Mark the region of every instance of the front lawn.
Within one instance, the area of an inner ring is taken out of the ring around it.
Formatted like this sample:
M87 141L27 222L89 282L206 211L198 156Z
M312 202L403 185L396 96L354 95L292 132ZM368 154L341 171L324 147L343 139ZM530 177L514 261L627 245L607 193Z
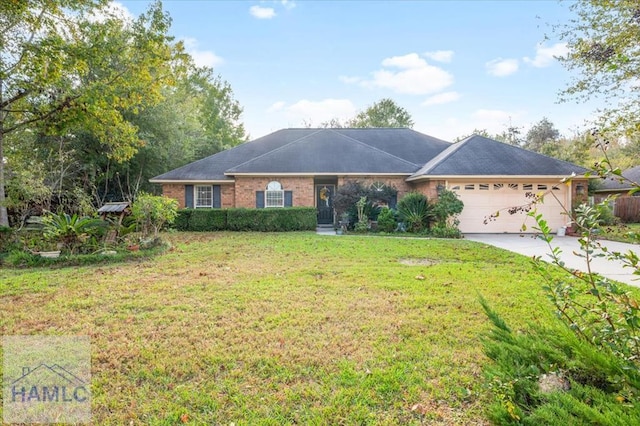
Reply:
M490 327L476 298L479 292L516 329L530 322L551 322L551 309L526 258L470 241L320 236L310 233L182 233L166 235L176 247L164 255L134 263L58 269L0 270L0 326L3 334L90 335L92 344L93 422L99 424L349 424L486 424L484 408L490 398L483 384L481 368L486 361L477 335Z
M640 224L636 223L632 223L626 224L622 223L622 224L610 226L601 226L601 233L598 237L608 240L636 244L640 243Z

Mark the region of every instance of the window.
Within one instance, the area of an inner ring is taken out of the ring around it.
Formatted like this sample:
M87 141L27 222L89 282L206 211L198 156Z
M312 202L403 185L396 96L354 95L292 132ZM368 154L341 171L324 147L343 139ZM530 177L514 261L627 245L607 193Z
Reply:
M276 207L284 207L284 192L280 183L276 181L271 181L267 186L265 193L265 208Z
M452 187L451 188L452 191L460 190L460 185L456 185Z
M195 208L213 208L213 193L212 186L208 185L206 186L194 186L195 200Z
M489 184L479 184L479 190L489 190Z
M465 190L475 190L475 185L473 184L466 184L464 187Z
M555 184L552 188L552 190L557 191L561 190L560 189L560 187L556 185Z
M524 191L529 191L533 190L533 184L524 184L523 183L522 188Z
M538 190L547 190L547 185L543 184L538 184L537 187Z
M516 183L509 183L508 185L509 189L516 190L518 190L518 184Z
M496 183L492 185L494 190L499 190L503 188L504 186L504 184L500 183Z

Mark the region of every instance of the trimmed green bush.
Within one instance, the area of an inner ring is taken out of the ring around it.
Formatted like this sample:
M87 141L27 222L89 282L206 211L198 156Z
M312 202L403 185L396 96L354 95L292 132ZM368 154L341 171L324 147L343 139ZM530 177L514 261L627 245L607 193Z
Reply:
M227 229L234 231L251 231L274 232L296 231L315 230L317 223L317 213L315 208L309 207L294 207L292 208L264 209L255 209L235 208L227 210Z
M193 209L187 209L183 209L179 210L175 219L172 225L173 228L179 231L190 231L189 223L191 216L194 211Z
M217 209L197 209L192 211L188 223L190 231L218 231L227 229L227 210Z
M277 232L315 230L317 223L317 213L315 208L307 207L295 207L291 208L265 209L247 209L243 208L223 209L186 209L180 210L174 224L174 228L179 231L220 231L224 230L239 231L252 231Z

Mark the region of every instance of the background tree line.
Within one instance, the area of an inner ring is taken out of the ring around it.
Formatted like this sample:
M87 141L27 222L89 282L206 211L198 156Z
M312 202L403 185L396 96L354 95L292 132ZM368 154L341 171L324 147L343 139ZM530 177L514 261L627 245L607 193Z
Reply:
M38 210L62 207L69 212L83 212L110 200L131 200L139 190L152 190L148 183L150 177L243 142L247 139L243 125L239 121L242 110L229 85L209 67L197 67L181 42L168 35L171 20L159 1L151 5L145 13L132 20L113 10L106 0L0 0L0 160L0 211L0 225L8 225L8 207L13 219Z

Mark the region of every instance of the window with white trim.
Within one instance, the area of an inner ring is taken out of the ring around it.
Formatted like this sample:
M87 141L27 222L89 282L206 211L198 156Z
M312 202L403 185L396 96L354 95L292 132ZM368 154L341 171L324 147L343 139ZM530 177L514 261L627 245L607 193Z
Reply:
M276 207L284 207L284 191L281 184L276 181L271 181L267 186L265 193L265 208Z
M210 185L198 185L194 187L195 208L213 208L213 187Z

